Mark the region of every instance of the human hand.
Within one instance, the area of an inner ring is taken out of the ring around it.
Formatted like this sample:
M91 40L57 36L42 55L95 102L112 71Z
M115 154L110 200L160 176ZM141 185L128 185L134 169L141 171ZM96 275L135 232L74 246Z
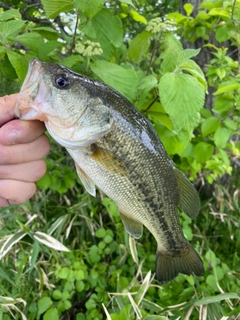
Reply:
M23 121L18 119L14 119L14 109L16 104L17 94L15 94L8 96L0 97L0 207L23 203L33 196L36 190L35 181L39 180L44 174L46 170L46 166L43 159L48 153L50 149L50 144L48 138L44 133L45 127L43 123L39 121Z

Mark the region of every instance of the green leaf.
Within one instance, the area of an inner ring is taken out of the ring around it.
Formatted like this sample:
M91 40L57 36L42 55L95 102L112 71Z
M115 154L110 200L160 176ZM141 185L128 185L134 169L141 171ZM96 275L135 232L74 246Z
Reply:
M225 148L229 138L230 138L231 134L232 134L232 130L223 127L219 127L216 131L214 135L214 139L215 145L219 148Z
M46 0L41 0L41 2L43 6L46 13L46 15L48 19L52 19L56 18L57 15L62 12L66 12L71 10L74 8L73 1L74 0L50 0L52 1Z
M79 11L83 13L89 18L91 18L95 16L102 8L104 4L105 0L84 0L78 1L80 0L75 0L74 2Z
M134 10L130 10L129 13L135 21L140 22L146 25L147 23L147 21L145 17L141 15L136 11Z
M177 58L177 63L180 64L186 62L193 57L197 56L201 50L202 49L186 49L179 53L179 54Z
M182 152L187 146L189 142L189 133L183 130L178 132L167 129L169 128L164 127L161 125L155 125L154 128L158 134L160 139L169 155L174 154L178 154Z
M227 25L224 25L218 28L217 29L215 33L216 40L221 43L222 42L223 42L230 39L232 36L233 31L229 26L229 25L225 24Z
M43 297L39 299L37 305L38 303L38 316L40 316L42 314L51 307L53 303L51 299L49 297L45 296L46 297Z
M48 40L56 40L60 37L59 36L58 32L53 29L49 27L37 27L33 29L32 28L32 32L36 32L40 34L43 37Z
M96 40L103 46L101 47L106 47L106 44L109 48L109 43L111 43L116 47L120 47L122 43L123 34L122 23L119 17L113 15L109 10L104 8L94 16L92 20L92 24L95 30L96 34Z
M14 68L17 74L21 81L22 83L24 80L27 72L28 66L28 62L24 57L24 56L12 51L8 50L7 53L7 57L8 55L9 60Z
M191 60L187 60L178 65L178 66L181 70L186 72L190 74L194 77L203 85L205 90L207 90L207 82L205 78L205 76L203 72L199 66L197 65L195 61Z
M0 15L0 20L9 20L14 19L21 20L22 17L19 11L20 10L14 9L10 9L6 11L1 14Z
M187 3L185 4L184 5L184 9L186 12L188 17L189 16L190 16L193 11L194 8L192 4L188 3Z
M163 46L164 49L162 54L161 55L161 59L163 59L163 61L161 64L161 73L164 74L167 72L173 72L176 68L178 64L178 58L179 54L183 51L182 46L179 40L171 34L167 34L164 39Z
M0 41L4 43L5 41L9 39L10 40L14 39L23 27L25 25L25 21L19 20L12 20L10 21L5 21L0 23Z
M5 271L0 267L0 278L5 279L7 281L14 287L16 286L16 283L14 283Z
M59 320L59 317L57 308L51 308L44 314L43 319L44 320Z
M196 160L200 163L204 163L209 159L210 159L213 154L214 148L212 145L206 142L199 142L194 148L194 156Z
M53 40L51 41L46 42L41 46L39 46L38 51L38 55L41 60L47 59L46 58L46 56L54 50L60 47L61 45L61 43L55 40Z
M195 78L190 75L181 73L176 74L174 73L166 73L161 77L159 85L159 93L161 102L165 110L169 115L174 125L178 128L186 127L190 131L196 124L196 118L197 114L201 109L203 107L205 94L204 91L204 87Z
M149 49L151 33L146 31L143 31L134 38L130 43L128 54L129 58L136 62L136 63L140 63L142 59L148 50Z
M202 124L202 129L201 127L202 132L202 136L205 137L211 133L215 132L219 127L220 125L220 120L218 118L214 117L210 117L210 118L205 119L203 123Z
M135 99L137 95L138 79L137 75L135 71L131 69L126 69L118 65L101 60L91 63L91 68L94 73L103 81L108 85L112 87L118 91L126 97L131 101Z
M20 43L26 47L27 47L31 49L35 52L37 52L39 47L41 47L44 43L44 41L41 35L37 33L33 32L29 33L26 33L19 35L16 37L16 41L20 42Z
M214 8L210 10L208 14L211 16L218 16L230 18L230 16L229 12L225 10L222 8Z
M224 93L228 93L232 91L234 91L240 89L240 84L236 81L229 81L225 82L221 83L221 84L218 89L214 94L214 95L218 95Z
M14 244L18 243L26 234L26 232L22 231L14 234L8 235L6 241L1 245L0 254L0 260L10 251Z
M125 3L133 6L134 8L134 5L132 1L133 0L118 0L122 3Z
M239 299L239 296L235 293L234 293L228 292L230 293L219 294L217 295L204 298L201 299L195 302L195 305L199 306L202 305L207 305L207 304L219 302L223 300L232 299Z

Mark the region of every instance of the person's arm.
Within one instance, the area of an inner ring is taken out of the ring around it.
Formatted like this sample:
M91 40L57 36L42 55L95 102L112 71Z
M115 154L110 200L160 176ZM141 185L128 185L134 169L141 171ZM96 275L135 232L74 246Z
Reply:
M23 203L33 196L36 190L35 182L43 176L46 170L46 166L43 159L48 153L50 149L49 141L47 137L44 133L45 127L43 123L39 121L25 121L14 119L14 108L16 103L17 93L9 96L0 97L0 207Z

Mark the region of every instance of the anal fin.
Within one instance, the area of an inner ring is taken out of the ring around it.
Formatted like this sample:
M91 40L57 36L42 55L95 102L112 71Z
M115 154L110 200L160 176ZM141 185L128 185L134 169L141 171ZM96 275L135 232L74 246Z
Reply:
M139 222L133 219L128 217L122 213L120 211L120 216L124 225L124 226L126 230L133 238L138 239L142 236L143 230L143 225Z
M81 181L85 188L88 192L90 194L95 197L96 195L96 190L95 185L86 173L75 163L77 173Z

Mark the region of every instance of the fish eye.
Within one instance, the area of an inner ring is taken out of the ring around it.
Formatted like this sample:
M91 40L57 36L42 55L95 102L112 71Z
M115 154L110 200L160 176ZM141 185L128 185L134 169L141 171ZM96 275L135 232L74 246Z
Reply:
M58 88L61 89L67 89L65 88L69 87L70 83L69 79L64 75L57 75L55 79L55 82Z

